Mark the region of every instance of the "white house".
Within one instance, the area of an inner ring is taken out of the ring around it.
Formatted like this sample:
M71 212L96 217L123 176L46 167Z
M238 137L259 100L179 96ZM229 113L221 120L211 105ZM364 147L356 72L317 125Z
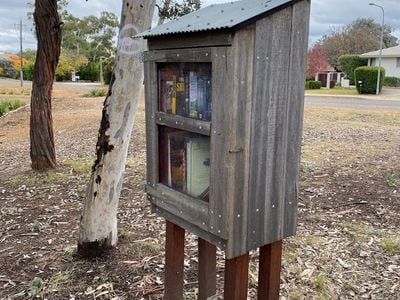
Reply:
M393 47L387 48L382 50L382 61L381 65L385 68L386 72L386 76L392 76L400 78L400 45ZM368 66L378 66L379 62L379 50L361 54L360 57L364 58L368 58Z

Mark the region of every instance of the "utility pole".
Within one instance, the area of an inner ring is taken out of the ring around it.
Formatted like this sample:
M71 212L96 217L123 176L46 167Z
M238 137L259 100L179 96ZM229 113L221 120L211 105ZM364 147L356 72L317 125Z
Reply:
M385 16L385 12L383 7L374 3L369 3L370 6L375 6L381 9L382 13L382 24L380 41L379 58L379 63L377 80L376 95L379 95L380 91L381 72L382 51L383 45L384 28Z
M19 27L19 31L20 47L20 82L20 86L23 87L23 53L23 44L22 37L23 39L22 32L22 19L20 19L20 23L19 24L15 24L16 27Z
M100 62L99 60L100 66L100 85L103 86L104 84L103 69L103 64L102 66L103 60L102 62L103 57L100 57Z

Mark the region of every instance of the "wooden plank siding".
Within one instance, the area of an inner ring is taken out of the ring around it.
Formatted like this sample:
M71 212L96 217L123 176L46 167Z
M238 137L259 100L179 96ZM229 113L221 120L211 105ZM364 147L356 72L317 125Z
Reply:
M211 62L211 48L198 48L194 49L183 49L161 50L147 51L144 55L144 61L146 62L153 61L159 63L167 62L170 63L188 62L195 63L207 63Z
M257 21L256 26L255 58L254 83L254 93L252 117L252 134L251 138L252 148L250 167L251 171L249 179L251 188L249 196L249 222L248 226L249 248L255 248L272 242L281 239L283 230L284 202L286 150L288 90L288 75L289 71L292 21L292 7L288 7L267 18Z
M231 73L232 75L231 52L231 46L224 48L212 48L212 76L213 80L212 85L212 101L213 105L211 127L211 151L210 190L209 231L214 234L223 238L227 238L228 216L226 209L229 200L227 197L227 188L228 167L227 169L228 136L233 120L227 117L227 112L230 108L230 103L232 86Z
M232 81L231 96L225 104L225 108L226 112L224 121L229 120L227 140L228 149L226 153L227 183L227 205L224 210L229 219L228 225L229 234L226 257L230 258L247 252L247 237L248 181L249 174L250 136L251 114L253 79L253 66L255 29L255 24L253 24L235 33L233 40L231 62L233 66L231 76L228 80Z
M295 233L297 225L297 212L298 190L300 159L300 151L302 135L302 128L304 105L304 90L305 72L307 61L307 51L309 27L310 1L306 0L297 3L293 5L293 10L291 54L291 62L289 74L289 109L287 113L289 117L286 156L287 160L286 169L286 179L287 183L285 193L285 205L284 226L283 236L288 237Z
M295 220L297 213L297 186L303 103L304 66L306 59L304 55L307 48L304 42L308 36L308 28L304 28L305 23L301 24L299 19L307 19L307 1L303 1L276 13L267 18L257 21L256 26L254 81L253 87L254 91L251 131L251 154L249 184L248 235L248 249L253 249L277 241L294 234L296 230L296 222L289 219Z
M158 36L150 38L148 44L149 50L176 49L190 48L207 47L211 47L230 46L232 43L231 31L217 31L211 32L207 32L197 32L185 34L176 34L172 36Z
M146 103L145 107L146 123L146 131L147 175L147 185L148 185L154 188L158 181L158 135L158 129L155 120L155 113L158 109L157 88L157 73L156 64L153 62L144 62L145 78L145 93Z

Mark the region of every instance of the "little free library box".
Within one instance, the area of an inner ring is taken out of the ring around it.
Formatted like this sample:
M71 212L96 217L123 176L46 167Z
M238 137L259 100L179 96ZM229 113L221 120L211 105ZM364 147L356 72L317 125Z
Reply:
M238 257L253 249L281 240L296 233L299 165L304 99L304 85L308 36L309 12L309 0L292 1L284 0L247 0L210 6L141 34L148 42L149 51L144 54L145 78L147 157L147 177L146 192L155 212L172 223L194 234L225 251L227 259Z

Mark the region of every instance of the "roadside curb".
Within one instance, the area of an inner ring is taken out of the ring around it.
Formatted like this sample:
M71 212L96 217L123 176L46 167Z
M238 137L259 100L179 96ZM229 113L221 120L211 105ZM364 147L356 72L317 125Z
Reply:
M400 101L400 97L398 98L393 98L393 96L388 96L387 98L384 96L369 96L349 95L336 95L316 94L309 94L305 93L306 98L307 97L330 98L340 99L341 98L347 98L363 100L367 100L386 101Z

